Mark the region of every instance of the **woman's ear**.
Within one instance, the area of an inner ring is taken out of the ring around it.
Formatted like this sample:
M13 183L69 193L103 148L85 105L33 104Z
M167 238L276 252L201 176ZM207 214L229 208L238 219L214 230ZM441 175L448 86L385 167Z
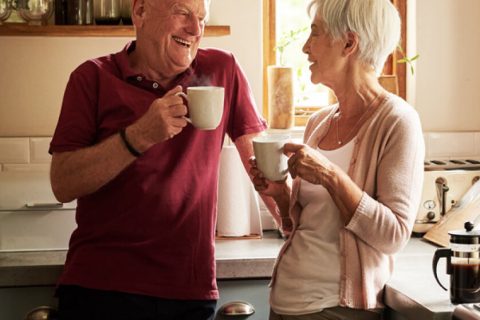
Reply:
M348 56L356 52L358 48L359 39L357 34L353 32L349 31L346 33L345 44L343 51L344 56Z

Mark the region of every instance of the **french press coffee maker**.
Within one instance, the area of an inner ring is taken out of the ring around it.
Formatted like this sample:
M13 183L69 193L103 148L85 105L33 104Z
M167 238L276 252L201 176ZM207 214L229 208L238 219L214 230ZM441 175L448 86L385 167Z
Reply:
M447 258L446 273L450 275L450 299L453 304L466 303L476 303L480 302L480 230L473 230L474 225L470 222L466 222L464 225L465 230L457 230L449 232L450 238L450 249L445 248L437 249L434 255L432 266L434 275L437 282L443 289L447 290L440 282L437 275L437 265L440 258Z

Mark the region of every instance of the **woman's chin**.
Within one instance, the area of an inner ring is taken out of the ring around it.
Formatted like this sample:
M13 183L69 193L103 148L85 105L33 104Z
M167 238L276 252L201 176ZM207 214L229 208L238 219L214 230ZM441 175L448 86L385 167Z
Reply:
M320 79L317 78L312 75L311 78L310 77L312 83L315 84L319 84L321 83Z

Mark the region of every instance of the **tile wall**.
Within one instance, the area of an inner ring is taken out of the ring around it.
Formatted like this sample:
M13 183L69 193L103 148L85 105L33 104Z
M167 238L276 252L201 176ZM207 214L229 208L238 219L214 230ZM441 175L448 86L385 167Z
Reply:
M0 137L0 171L31 171L48 170L51 157L48 153L48 149L51 137ZM450 159L471 157L472 158L480 158L480 131L478 132L428 132L424 133L426 148L426 159ZM292 138L301 139L301 132L298 130L292 130Z
M52 137L0 137L0 171L48 171L51 157L48 153L48 148Z
M51 157L48 153L48 149L51 137L0 137L0 175L2 171L21 171L25 172L40 171L48 171ZM426 132L424 135L426 147L426 158L432 160L442 160L460 158L469 158L480 159L480 132ZM274 229L274 224L268 212L260 200L262 226L265 229ZM292 130L292 138L301 140L302 133L301 130Z

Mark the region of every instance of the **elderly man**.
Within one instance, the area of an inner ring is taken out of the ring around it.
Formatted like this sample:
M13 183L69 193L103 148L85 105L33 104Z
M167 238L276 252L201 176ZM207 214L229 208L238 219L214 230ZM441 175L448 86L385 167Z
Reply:
M213 319L218 295L215 271L214 244L219 157L226 133L234 141L245 165L252 154L251 138L266 128L265 122L257 113L249 85L241 69L231 53L215 49L199 49L208 13L209 0L133 0L132 19L136 29L136 40L128 44L121 52L87 61L72 72L65 92L61 113L50 149L53 154L51 172L52 188L58 200L64 202L78 199L76 218L79 227L72 234L64 271L60 278L58 291L60 319ZM189 87L206 84L225 87L223 118L216 129L207 131L198 130L186 121L187 108L178 93Z

